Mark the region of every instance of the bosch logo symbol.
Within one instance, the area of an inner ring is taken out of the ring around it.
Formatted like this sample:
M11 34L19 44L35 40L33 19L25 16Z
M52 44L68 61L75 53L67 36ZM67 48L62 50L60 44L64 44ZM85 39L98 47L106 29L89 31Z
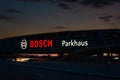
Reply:
M28 44L26 39L23 39L21 42L21 49L25 50L26 48L27 50L27 44Z

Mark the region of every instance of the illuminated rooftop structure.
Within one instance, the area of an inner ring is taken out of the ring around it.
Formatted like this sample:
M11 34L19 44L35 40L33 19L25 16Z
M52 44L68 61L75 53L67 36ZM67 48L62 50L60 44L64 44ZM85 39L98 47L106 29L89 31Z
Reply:
M111 29L109 30L93 30L77 31L71 31L57 32L51 33L39 34L23 36L16 37L10 38L8 38L0 40L0 50L1 48L0 52L4 52L21 53L33 53L31 52L35 53L50 52L58 53L59 52L71 52L73 53L77 51L74 51L79 49L84 50L84 48L86 52L87 48L89 50L91 50L95 48L100 48L105 49L103 48L110 49L112 47L113 47L117 50L118 47L120 47L120 30L115 29ZM52 47L48 48L35 48L31 49L30 46L30 41L33 40L50 40L54 41L51 43L53 43ZM67 46L62 46L62 41L65 40L69 42L72 40L75 41L73 40L80 41L87 41L88 43L88 45L83 47L79 46L73 46L69 47L71 46L65 47ZM24 39L26 39L28 44L26 49L25 50L21 49L21 41Z
M39 54L43 55L44 54L48 55L47 57L51 57L49 55L52 54L57 54L56 58L62 56L60 57L67 56L64 54L67 54L68 58L71 59L77 59L77 60L81 59L80 62L83 58L83 60L91 61L89 59L96 61L101 60L105 62L107 61L108 62L112 60L116 61L120 61L120 29L112 29L108 30L94 30L76 31L70 31L58 32L41 34L29 35L16 37L3 39L0 40L0 51L1 55L2 53L6 56L5 54L10 54L8 55L17 56L12 54L17 54L21 59L21 56L22 54L27 56L28 57L32 57L31 55L32 53L32 55L37 53L37 58L39 57L40 59L45 57L47 56L38 56ZM33 57L35 57L34 55ZM70 56L71 55L73 56Z

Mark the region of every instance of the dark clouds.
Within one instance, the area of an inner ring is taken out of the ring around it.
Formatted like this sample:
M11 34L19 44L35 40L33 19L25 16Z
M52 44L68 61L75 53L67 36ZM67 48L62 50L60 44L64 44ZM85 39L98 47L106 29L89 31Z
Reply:
M0 21L7 21L7 22L10 22L14 20L16 20L17 16L19 16L17 14L20 14L22 12L16 9L4 9L4 10L1 10L1 14L0 14ZM16 15L17 15L17 16Z
M60 1L69 2L74 2L72 3L77 2L80 0L62 0Z
M120 17L119 19L120 13L120 9L119 11L120 5L115 3L119 2L115 0L73 0L16 0L18 1L12 0L1 0L0 15L1 28L0 30L3 31L0 33L3 38L4 37L19 35L23 35L30 34L51 32L61 31L66 30L64 31L75 30L79 30L98 29L103 29L118 28L120 24ZM2 35L3 33L2 32L7 32L5 33L9 35L3 36ZM5 21L11 21L13 22L9 24L9 22L3 22ZM111 5L115 4L116 5L112 6ZM9 30L6 29L10 28L9 29ZM109 7L104 7L107 6ZM94 9L97 8L99 9Z
M12 18L5 15L0 15L0 19L9 19Z
M5 10L4 12L9 13L14 13L12 14L20 13L22 12L16 9L7 9L9 10Z
M0 20L9 21L10 21L14 18L11 16L1 14L0 16Z
M102 16L98 18L101 19L105 21L110 21L110 19L114 16L110 15L106 15L108 16Z
M113 0L82 0L84 1L80 2L80 4L88 6L91 6L95 8L100 8L106 5L110 5L113 4Z
M75 2L79 3L81 5L90 6L94 8L99 8L103 7L107 5L111 5L115 3L116 2L120 2L120 0L61 0L64 2L70 3L70 2L74 3Z
M92 6L90 7L97 8L101 8L108 5L112 5L117 2L120 2L120 0L16 0L18 1L29 2L27 1L34 2L38 2L45 1L49 1L50 3L54 3L58 5L60 8L68 10L69 9L71 8L69 6L71 5L68 3L75 3L77 5Z
M61 2L64 3L65 6L69 6L69 3L75 3L77 6L78 4L81 5L90 6L94 8L99 8L109 5L113 5L115 3L120 2L120 0L47 0L51 2L60 4ZM64 9L66 9L65 7ZM61 6L60 5L60 7L61 7Z
M29 1L32 2L40 2L42 0L16 0L18 1L29 2Z
M105 16L100 16L97 18L103 21L107 24L116 25L120 24L120 16L107 15ZM108 22L110 23L106 23L106 21Z
M60 7L67 10L70 9L69 6L63 3L59 3L59 7Z
M67 27L61 26L57 26L54 28L59 29L65 29Z
M109 15L100 17L98 18L101 19L112 18L112 15Z

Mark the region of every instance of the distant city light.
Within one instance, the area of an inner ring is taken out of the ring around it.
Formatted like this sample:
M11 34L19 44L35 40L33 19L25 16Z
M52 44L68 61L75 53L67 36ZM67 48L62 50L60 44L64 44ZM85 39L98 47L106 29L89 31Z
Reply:
M14 61L18 62L25 62L31 59L29 58L16 58L17 59Z
M49 57L47 56L54 57L58 57L60 55L57 53L40 53L42 54L38 53L37 54L33 53L35 54L21 54L19 55L24 56L31 57L29 56L40 57Z
M112 59L118 60L119 58L120 57L116 57Z
M95 55L92 55L92 57L97 57L97 54L93 54Z
M118 56L119 56L119 54L113 53L112 54L113 57Z
M103 53L103 55L104 57L108 56L108 53Z

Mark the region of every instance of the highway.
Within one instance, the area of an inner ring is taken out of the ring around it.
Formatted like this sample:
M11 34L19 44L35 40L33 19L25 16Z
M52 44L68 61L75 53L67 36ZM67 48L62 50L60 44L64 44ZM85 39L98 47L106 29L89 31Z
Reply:
M23 64L25 65L21 65L21 63L17 63L1 60L0 61L0 80L120 80L120 79L108 77L94 76L96 75L81 74L69 72L62 71L58 70L60 71L46 69L31 67L32 66L28 67L30 66L26 63ZM49 65L46 66L49 67ZM31 65L33 65L32 63ZM40 66L42 66L41 64Z

